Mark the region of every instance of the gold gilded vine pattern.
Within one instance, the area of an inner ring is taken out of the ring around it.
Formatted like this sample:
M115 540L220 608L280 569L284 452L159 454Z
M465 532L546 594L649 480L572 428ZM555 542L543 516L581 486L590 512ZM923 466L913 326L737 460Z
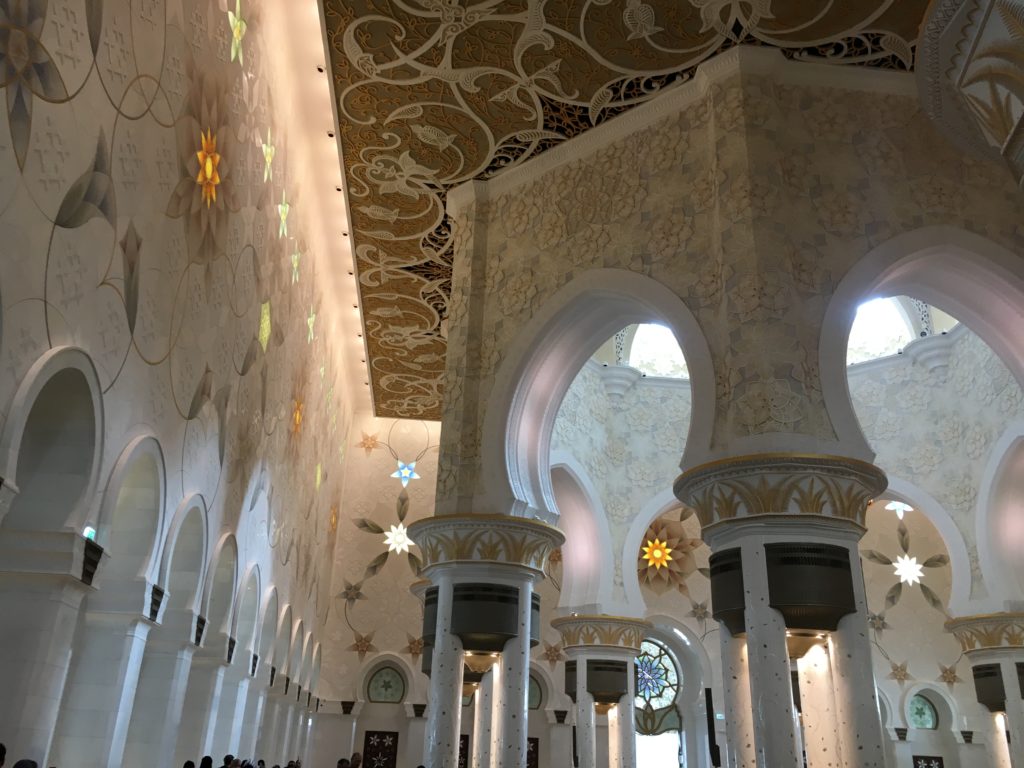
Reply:
M1024 647L1024 613L998 613L989 615L964 617L952 620L946 624L947 630L951 631L960 643L964 652L984 649L1006 647Z
M763 515L793 514L823 516L851 520L863 526L867 506L871 499L885 489L887 480L883 472L875 467L839 458L787 457L753 457L696 468L682 475L676 482L676 494L682 501L695 509L702 527L733 518Z
M470 517L438 516L418 521L410 526L408 533L420 548L424 571L437 564L464 561L493 562L524 566L542 573L550 553L564 542L564 535L556 528L533 520L500 516L495 517L479 515Z
M569 648L595 646L613 647L638 650L646 634L652 627L649 623L641 620L604 616L569 616L552 620L551 625L562 635L562 648Z
M649 99L668 86L688 80L701 62L739 43L775 46L794 59L898 69L911 69L918 30L927 3L923 0L875 0L853 6L833 0L815 4L759 0L626 1L514 0L325 0L328 48L340 123L339 127L374 398L378 415L440 419L440 382L446 351L445 328L452 288L453 234L445 209L446 191L469 179L488 178Z

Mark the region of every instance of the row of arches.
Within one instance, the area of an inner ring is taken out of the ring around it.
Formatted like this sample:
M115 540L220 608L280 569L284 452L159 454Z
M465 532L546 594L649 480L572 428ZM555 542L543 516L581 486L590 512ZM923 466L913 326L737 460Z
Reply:
M272 557L256 543L241 547L233 529L218 527L205 498L196 492L169 504L164 450L154 433L139 431L128 440L103 483L100 476L106 440L103 398L92 360L76 347L50 349L30 369L17 390L0 433L0 466L6 503L0 506L0 550L13 554L0 569L10 572L28 568L62 595L59 611L38 611L38 628L49 637L49 648L23 643L2 664L15 692L44 688L47 708L7 738L20 753L40 761L105 765L149 761L154 754L168 764L194 758L205 750L281 750L280 758L298 755L300 712L308 711L319 680L321 651L303 606L293 606L274 583ZM0 601L9 609L24 608L25 583L16 579L0 586ZM267 711L266 694L278 691L289 699L287 715ZM0 714L0 722L19 722L13 711Z
M752 435L732 440L728 446L711 445L716 385L710 352L695 317L677 296L654 280L624 270L593 270L575 278L534 315L510 346L497 373L482 427L483 475L492 479L486 490L491 507L502 509L527 509L544 520L557 517L550 461L551 435L557 411L577 371L606 340L625 326L652 322L669 327L684 351L695 404L681 465L693 466L731 454L755 453L771 449L772 435ZM1018 383L1024 384L1024 348L1014 330L1024 323L1024 284L1016 254L976 234L949 227L928 227L892 239L865 255L839 283L826 309L818 347L822 394L836 437L831 441L793 435L791 450L838 454L870 460L873 455L853 411L846 375L846 344L858 305L871 297L911 295L962 321L998 354Z

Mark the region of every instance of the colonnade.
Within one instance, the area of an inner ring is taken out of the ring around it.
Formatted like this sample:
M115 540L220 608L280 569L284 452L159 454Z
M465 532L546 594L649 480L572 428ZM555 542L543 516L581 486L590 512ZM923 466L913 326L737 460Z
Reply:
M295 681L271 669L270 661L261 662L251 649L256 635L243 646L221 629L205 631L206 618L144 579L104 589L100 578L109 558L95 542L71 533L28 532L4 529L0 533L0 613L10 618L0 636L0 673L7 694L0 700L1 734L11 756L59 766L117 766L142 763L165 768L208 754L232 753L281 762L304 755L317 701L307 690L314 675L311 665L294 671Z

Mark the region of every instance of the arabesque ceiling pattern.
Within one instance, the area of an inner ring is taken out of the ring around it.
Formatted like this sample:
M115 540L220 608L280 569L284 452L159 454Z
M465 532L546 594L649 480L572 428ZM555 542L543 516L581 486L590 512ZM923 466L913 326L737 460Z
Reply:
M740 43L775 46L793 59L910 70L926 0L873 0L854 4L829 0L812 4L798 0L628 0L624 3L607 0L324 0L330 62L338 108L340 135L375 405L378 415L439 419L446 343L444 337L452 270L451 229L444 210L447 190L470 179L490 177L655 96L660 90L691 78L696 67L716 53Z

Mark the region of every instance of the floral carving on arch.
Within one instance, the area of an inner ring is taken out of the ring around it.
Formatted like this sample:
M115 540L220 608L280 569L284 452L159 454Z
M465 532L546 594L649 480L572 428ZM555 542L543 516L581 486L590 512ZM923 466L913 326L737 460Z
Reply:
M444 328L450 312L455 236L444 206L448 190L468 180L490 178L656 96L667 87L691 79L697 66L720 52L742 43L779 48L791 59L894 69L911 69L925 0L873 0L853 10L834 0L821 4L750 3L741 0L639 1L624 5L603 1L581 5L533 0L458 4L441 1L324 0L331 73L339 110L341 139L375 405L380 416L439 418L446 342ZM541 240L555 243L569 233L579 241L573 253L582 260L599 251L609 235L596 204L578 232L564 233L556 215L541 222ZM699 291L718 291L722 276L708 275ZM510 302L530 301L528 289L507 292Z

